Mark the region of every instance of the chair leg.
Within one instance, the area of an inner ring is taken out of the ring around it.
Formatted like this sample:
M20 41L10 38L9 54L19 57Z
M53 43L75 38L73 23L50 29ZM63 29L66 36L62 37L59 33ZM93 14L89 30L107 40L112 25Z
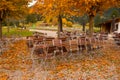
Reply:
M70 53L69 57L70 57L74 54L72 54L72 49L70 49Z
M64 56L63 46L61 49L62 56L62 60L67 61L66 57L66 53Z
M54 57L56 56L56 50L54 50L53 58Z
M62 46L60 51L62 54L63 57L64 55L63 48Z
M80 51L84 50L83 49L81 44L80 47Z
M79 50L79 46L77 46L77 52L78 56L80 52Z
M87 52L88 48L87 45L85 45L85 49Z
M44 52L46 56L45 57L45 62L48 58L48 50L46 48Z
M34 68L35 63L33 55L34 54L35 46L33 46L33 48L31 50L31 59L33 63L32 64L32 68Z

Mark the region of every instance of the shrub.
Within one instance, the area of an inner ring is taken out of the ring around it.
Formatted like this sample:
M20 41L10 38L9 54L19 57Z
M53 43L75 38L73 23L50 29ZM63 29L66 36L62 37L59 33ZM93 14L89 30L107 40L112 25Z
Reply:
M72 22L68 21L66 25L69 27L72 27Z
M64 25L66 25L68 27L72 27L72 22L68 21L64 18L62 20Z

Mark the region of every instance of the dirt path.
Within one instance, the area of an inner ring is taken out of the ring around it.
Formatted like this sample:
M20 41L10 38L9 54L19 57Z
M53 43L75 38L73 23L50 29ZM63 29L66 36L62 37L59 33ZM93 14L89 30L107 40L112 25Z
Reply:
M31 31L35 32L34 31L38 32L45 33L48 35L46 36L57 37L57 33L56 35L57 31L53 31L43 30L31 29L29 30Z

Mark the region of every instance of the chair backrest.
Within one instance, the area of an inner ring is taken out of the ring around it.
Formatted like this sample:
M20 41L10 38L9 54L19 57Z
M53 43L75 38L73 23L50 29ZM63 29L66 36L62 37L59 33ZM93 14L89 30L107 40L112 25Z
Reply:
M77 39L79 40L78 41L79 45L86 45L86 37L81 37Z
M62 40L62 42L67 40L67 37L62 37L58 39Z
M34 43L39 43L39 44L43 43L44 39L44 37L41 37L33 39Z
M69 50L72 51L78 51L79 50L78 43L78 39L71 39L73 40L69 40L69 47L70 45Z
M78 45L78 39L72 39L74 40L69 40L69 42L70 46L77 45Z
M53 44L53 46L62 47L62 40L60 39L56 39L58 38L52 40Z
M44 45L45 44L49 46L53 46L52 40L51 39L47 39L44 41Z
M56 38L53 37L46 37L45 40L47 41L51 41Z
M86 45L91 45L91 38L86 38L86 39L85 42L86 40Z
M92 37L91 40L91 44L96 43L98 39L96 37Z

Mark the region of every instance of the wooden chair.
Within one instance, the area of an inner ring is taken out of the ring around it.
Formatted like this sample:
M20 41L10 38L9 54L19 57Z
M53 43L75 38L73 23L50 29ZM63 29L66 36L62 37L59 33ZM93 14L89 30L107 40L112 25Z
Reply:
M57 38L52 40L53 44L53 45L55 48L54 53L54 57L55 57L57 52L61 52L63 56L63 51L62 40Z
M100 43L99 44L99 39L95 38L97 37L92 37L91 40L91 49L93 50L98 48Z
M98 48L100 48L104 47L105 43L104 40L104 36L103 38L102 34L100 34L97 39L97 41L98 45L99 43Z
M120 45L120 34L116 34L114 38L115 44Z
M72 53L77 51L78 53L79 49L78 44L78 39L72 39L74 40L69 40L69 43L70 49L69 49L71 54L70 55L70 56L74 54Z
M48 45L47 46L46 51L46 56L47 60L49 57L50 59L52 55L55 55L53 54L54 52L55 47L53 45L53 41L52 43L53 39L50 39L46 38L44 42L44 44Z
M79 49L80 51L87 50L86 39L86 37L79 37L78 40Z
M92 39L89 37L85 39L86 43L85 46L86 44L86 49L87 51L91 51L92 50L92 46L93 42L92 44Z

